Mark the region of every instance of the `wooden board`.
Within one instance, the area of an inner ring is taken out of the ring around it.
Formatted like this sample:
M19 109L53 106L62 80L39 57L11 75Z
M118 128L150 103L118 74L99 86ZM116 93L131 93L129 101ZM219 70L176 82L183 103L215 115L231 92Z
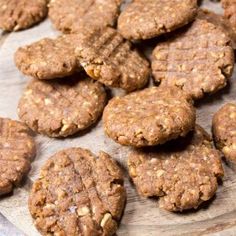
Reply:
M123 236L130 235L138 236L161 235L226 235L224 236L236 235L236 171L233 166L224 165L225 171L225 175L223 183L218 189L216 197L208 204L196 211L189 211L185 213L179 214L170 213L159 209L155 200L142 198L138 196L135 189L130 182L127 176L125 184L127 189L128 196L127 203L124 215L122 219L118 234ZM36 158L32 165L32 169L24 185L14 191L14 194L0 199L0 211L3 215L26 235L33 236L39 235L32 224L32 220L29 214L27 206L28 193L32 182L37 178L40 168L47 159L54 153L64 148L78 146L91 149L96 154L99 150L103 150L111 154L126 170L126 159L129 149L121 146L115 143L104 135L101 121L97 125L87 132L79 135L76 137L63 140L50 139L39 135L36 138L38 149L38 153ZM2 34L0 40L0 116L17 119L17 103L28 79L23 76L14 66L13 57L15 50L20 46L30 43L47 36L51 37L58 33L52 29L51 22L48 19L39 25L28 30L9 34ZM216 94L197 103L197 121L210 132L212 115L219 107L227 101L235 100L236 96L236 71L231 81L231 85ZM215 8L217 12L221 11L219 4L207 1L203 1L204 5L211 9Z

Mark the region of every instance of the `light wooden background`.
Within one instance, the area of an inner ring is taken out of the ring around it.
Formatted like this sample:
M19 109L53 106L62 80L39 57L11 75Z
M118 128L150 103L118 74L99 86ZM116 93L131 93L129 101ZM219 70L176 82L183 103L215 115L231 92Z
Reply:
M137 194L127 176L125 184L127 188L128 196L126 208L117 234L124 236L128 235L137 236L162 235L209 235L236 236L236 171L233 166L225 165L225 175L223 184L219 188L216 197L207 205L196 211L190 211L186 213L178 214L170 213L159 209L155 200L141 198ZM100 122L88 132L73 138L62 140L51 139L38 135L36 139L38 147L38 153L36 158L32 165L32 169L26 181L23 186L15 190L14 194L0 199L0 212L12 223L26 235L31 236L35 236L39 235L32 224L32 220L29 214L27 206L28 193L32 183L37 177L40 168L45 161L54 153L64 148L78 146L90 149L96 154L102 149L110 154L126 169L126 159L129 149L121 146L104 136L101 122ZM28 80L15 68L13 60L13 54L18 47L35 41L47 36L51 37L59 34L52 27L50 21L48 19L39 25L28 30L15 33L7 34L2 33L0 37L0 116L17 119L17 113L16 111L18 100ZM234 101L236 97L236 71L231 81L231 85L216 94L197 103L197 121L205 128L210 131L212 115L221 105L228 101ZM220 4L207 1L203 1L203 5L217 12L221 12ZM22 235L17 231L5 233L7 229L3 227L3 222L0 216L0 235ZM8 230L12 230L11 225Z

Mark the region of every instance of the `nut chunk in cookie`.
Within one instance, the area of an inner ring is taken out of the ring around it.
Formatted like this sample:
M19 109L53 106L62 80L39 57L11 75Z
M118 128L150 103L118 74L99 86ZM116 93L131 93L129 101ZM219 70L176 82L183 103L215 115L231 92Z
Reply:
M69 35L64 35L54 39L48 38L43 39L29 45L20 48L16 51L15 56L15 63L18 69L24 74L31 77L39 79L52 79L59 78L71 75L77 71L81 70L80 64L75 54L75 47L79 44L80 40L80 35L71 34Z
M28 28L37 23L41 21L46 17L47 13L47 4L48 0L0 0L0 29L7 31L17 31L19 30Z
M231 43L231 39L226 32L221 29L223 28L205 19L198 18L190 25L166 40L157 45L153 52L152 59L152 69L155 81L165 86L170 85L179 87L191 95L195 99L200 99L206 94L214 93L226 86L228 80L232 75L234 64L234 52Z
M128 165L129 173L140 195L146 197L159 197L159 206L169 211L181 211L194 208L198 208L201 203L212 198L216 192L218 187L218 178L224 175L219 152L214 148L210 136L199 126L197 124L195 130L190 134L187 137L173 141L168 144L161 147L155 147L151 149L144 149L131 152L128 159Z
M217 147L218 148L222 151L226 158L231 161L236 163L236 104L234 103L227 103L214 114L212 125L213 136Z
M87 28L97 29L106 27L107 26L114 26L118 17L122 0L54 0L49 3L49 17L54 25L56 29L57 29L65 33L77 33L82 31Z
M197 0L141 0L137 1L134 1L128 5L124 11L120 15L118 21L118 28L120 32L125 38L133 40L143 39L147 39L155 37L172 31L192 21L195 17L197 13L198 6L197 5Z
M71 77L50 81L32 80L28 85L20 100L18 107L18 114L21 120L27 124L33 131L52 137L67 137L87 128L96 122L101 115L106 102L106 93L104 87L98 82L92 80L85 75L81 74L78 74Z
M80 46L76 48L76 54L83 67L88 75L92 78L99 81L104 84L108 86L115 87L119 87L128 91L131 91L139 89L143 87L147 84L150 73L149 62L145 58L141 56L137 50L114 29L108 27L101 30L93 31L89 31L83 32L84 37L81 41Z
M166 88L152 87L138 92L134 92L123 97L116 97L111 100L106 107L103 114L103 121L105 133L115 141L123 145L127 145L139 147L146 146L151 146L164 143L172 139L174 139L180 136L184 136L195 127L195 110L192 104L191 98L178 88Z
M30 131L27 126L22 123L18 121L12 120L5 118L0 118L0 195L6 194L12 191L14 186L19 185L24 176L27 174L30 169L32 159L33 159L36 153L36 146Z
M59 152L52 156L41 169L40 175L39 179L34 182L29 199L29 209L31 214L35 221L35 225L40 232L44 235L57 235L80 236L93 235L110 236L114 235L117 229L120 218L124 208L126 197L126 192L123 183L123 175L120 168L112 158L107 154L101 151L97 157L88 150L77 148L70 148Z

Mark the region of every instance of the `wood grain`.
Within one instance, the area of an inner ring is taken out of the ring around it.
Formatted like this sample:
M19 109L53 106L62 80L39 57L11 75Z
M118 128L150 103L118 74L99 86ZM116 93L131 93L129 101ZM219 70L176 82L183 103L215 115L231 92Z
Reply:
M121 223L118 234L123 236L130 235L138 236L161 235L224 235L230 236L236 235L236 171L234 167L228 164L224 164L225 171L225 175L223 183L219 188L216 197L211 201L203 206L197 211L190 211L180 214L176 214L167 212L158 208L156 200L142 198L138 196L135 189L132 185L127 175L125 184L127 188L128 196L126 208ZM112 155L126 171L126 158L130 148L123 147L115 143L104 135L101 121L95 126L86 132L75 137L63 140L51 139L38 135L36 138L38 149L37 156L33 163L31 172L23 185L15 190L13 195L1 198L0 203L0 212L27 235L36 236L39 234L34 227L27 207L28 193L32 182L37 178L40 168L47 159L54 153L64 148L77 146L87 148L97 153L101 150L105 151ZM13 60L13 56L16 49L20 46L30 43L47 36L52 37L59 34L53 30L48 19L39 25L31 29L7 35L0 38L0 116L17 119L17 104L20 96L28 80L16 69ZM236 70L229 86L213 96L204 99L196 104L197 108L197 122L210 132L212 116L217 109L227 101L235 101L236 95ZM217 13L221 11L219 4L207 1L203 1L204 5L211 9L216 9Z

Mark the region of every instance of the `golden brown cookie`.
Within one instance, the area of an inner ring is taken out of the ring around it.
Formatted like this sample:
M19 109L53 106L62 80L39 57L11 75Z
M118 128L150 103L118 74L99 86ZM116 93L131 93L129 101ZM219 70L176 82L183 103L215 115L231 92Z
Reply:
M214 114L212 126L213 135L217 148L222 151L226 158L227 159L231 161L236 163L236 104L234 103L227 103Z
M41 170L39 179L34 183L30 194L29 203L29 209L38 230L44 235L57 235L80 236L93 235L110 236L114 235L117 229L119 220L124 208L126 197L126 192L123 183L123 176L121 170L116 163L108 154L101 151L97 157L88 150L77 148L71 148L59 152L52 156L46 163Z
M219 152L213 147L211 138L201 127L197 125L194 131L186 137L181 139L175 140L161 147L155 147L151 149L147 149L132 151L129 156L128 163L129 173L140 195L146 197L159 197L159 206L169 211L181 211L193 208L198 208L201 203L207 201L213 197L218 187L217 178L223 176L224 172L222 166Z
M101 115L106 102L106 93L102 85L98 82L92 80L86 76L78 74L71 77L45 82L37 80L32 80L28 85L20 100L18 107L18 114L21 120L27 124L30 128L36 132L44 134L51 137L65 137L76 133L87 128L96 122Z
M46 17L47 13L47 4L48 0L0 0L0 29L2 29L8 31L15 31L28 28L33 25L41 21Z
M23 178L28 172L30 170L31 162L34 157L36 153L36 146L28 128L22 123L17 121L6 118L0 118L0 195L7 194L13 190L14 186L18 186Z
M103 114L103 121L105 133L115 141L123 145L129 145L138 147L147 146L151 146L164 143L172 139L174 139L180 136L185 136L188 132L194 128L195 122L195 110L192 104L192 99L179 89L174 87L172 88L166 88L152 87L138 92L134 92L123 97L116 97L111 100L106 107Z
M147 39L155 37L172 31L190 22L195 18L197 11L197 0L145 0L137 0L139 1L134 1L128 5L126 9L120 14L118 21L118 28L120 32L125 38L133 40L143 39Z
M76 34L72 34L68 35L64 35L54 39L46 38L38 41L29 45L22 47L17 50L15 54L15 63L19 70L24 74L39 79L53 79L67 76L71 75L77 71L81 70L80 64L75 54L75 49L76 45L79 45L80 39L80 35Z
M150 72L149 63L145 58L141 56L137 50L114 29L107 27L101 30L91 31L85 31L81 34L85 36L82 37L80 45L76 49L76 54L83 67L89 76L94 79L99 81L107 86L124 88L127 91L131 91L136 90L142 88L147 84Z
M155 80L157 83L161 83L161 86L177 86L191 95L193 99L200 99L206 94L214 93L226 86L228 80L232 75L234 64L234 53L229 36L219 27L207 20L198 18L192 24L156 46L153 52L152 59L152 69Z
M222 6L224 9L224 16L229 20L234 31L236 31L236 0L221 0Z
M74 33L81 32L81 30L88 28L99 29L108 26L113 26L115 23L119 13L119 9L122 2L122 0L54 0L49 3L49 16L56 29L57 29L65 33Z

